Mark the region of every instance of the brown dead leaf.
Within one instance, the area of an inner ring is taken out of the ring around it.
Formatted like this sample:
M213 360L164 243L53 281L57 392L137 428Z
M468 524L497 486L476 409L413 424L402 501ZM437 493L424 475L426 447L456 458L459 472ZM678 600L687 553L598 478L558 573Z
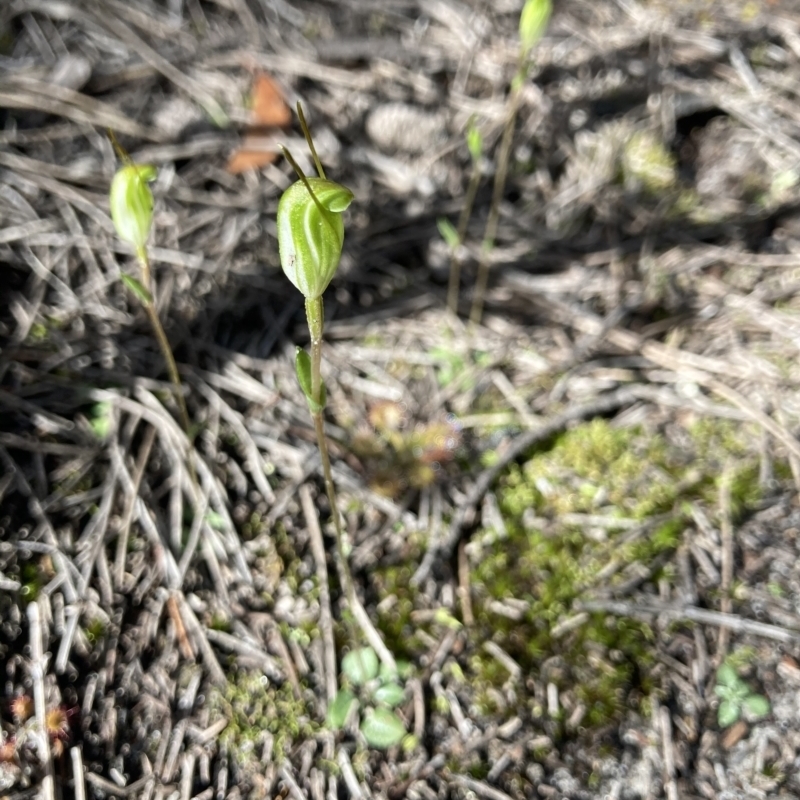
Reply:
M279 86L265 73L257 73L254 79L252 94L253 127L257 128L268 127L287 127L291 121L291 111L285 100Z
M259 149L256 145L256 140L252 137L243 137L242 146L233 153L228 162L227 171L232 174L239 174L248 170L260 168L275 161L278 156L278 150L273 150Z
M228 173L237 174L252 169L257 169L275 161L279 155L277 149L266 146L261 141L270 131L288 126L291 121L291 111L285 100L282 92L274 80L267 73L259 72L254 77L251 98L252 123L247 129L241 145L230 157L227 167Z

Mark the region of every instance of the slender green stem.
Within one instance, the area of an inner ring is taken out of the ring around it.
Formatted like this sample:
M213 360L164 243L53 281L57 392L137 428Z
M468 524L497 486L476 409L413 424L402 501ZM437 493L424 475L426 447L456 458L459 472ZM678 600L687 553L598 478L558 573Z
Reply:
M521 98L521 92L525 70L521 67L512 85L509 111L498 155L498 164L494 183L492 201L483 239L470 318L471 323L478 324L481 320L489 274L489 255L494 245L499 221L500 205L505 188L516 120Z
M322 297L306 299L306 311L311 343L311 373L312 399L319 411L311 411L321 458L324 483L334 523L337 559L344 584L345 594L350 611L370 644L382 662L392 671L396 673L396 665L393 657L369 618L356 593L349 567L344 541L344 536L333 479L328 448L324 430L322 381L321 376L321 351L324 320L324 309ZM355 635L353 641L355 647L356 641Z
M469 221L480 182L481 175L479 163L475 161L473 167L463 207L461 211L457 230L459 247L465 240ZM458 314L458 301L459 297L461 265L456 247L451 255L448 295L448 307L453 314Z
M324 405L322 401L321 356L321 351L324 321L324 305L321 297L306 299L305 306L311 346L311 373L312 399L320 406Z
M150 266L146 251L142 251L138 253L142 277L142 284L152 299L147 302L142 302L165 361L179 411L182 426L186 435L190 437L190 420L177 365L169 342L158 315L153 291ZM189 458L188 467L193 483L197 483L193 465Z
M326 180L324 169L318 155L302 108L302 104L298 100L297 105L297 111L303 133L312 155L319 177Z

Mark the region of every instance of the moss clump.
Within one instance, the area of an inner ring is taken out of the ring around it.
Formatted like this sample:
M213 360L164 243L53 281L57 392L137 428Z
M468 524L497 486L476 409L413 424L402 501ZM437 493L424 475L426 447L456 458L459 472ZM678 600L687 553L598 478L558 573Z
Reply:
M238 767L247 773L257 768L261 761L261 755L266 733L273 736L273 759L277 764L281 762L295 740L313 738L319 727L312 719L312 710L307 699L296 697L291 686L287 682L279 686L270 682L263 674L241 670L233 670L224 689L213 689L209 697L210 717L212 722L223 717L229 722L220 737L220 742L225 746Z
M575 617L574 602L593 588L610 588L637 577L645 584L667 576L668 555L679 543L688 519L687 502L705 502L716 509L718 494L717 482L728 464L736 464L731 480L734 508L739 511L757 499L757 458L748 448L744 426L713 420L669 427L662 434L636 427L616 429L604 420L593 420L558 437L547 451L539 452L524 464L512 466L501 482L498 497L507 531L502 537L490 531L471 544L476 618L475 641L495 640L528 674L557 685L567 705L585 707L581 725L587 728L618 720L626 709L643 712L654 686L649 672L653 661L652 630L644 623L597 613L579 617L575 626L562 624ZM487 697L486 711L491 710L491 687L500 685L509 676L498 662L481 653L470 664L478 694ZM498 610L498 601L520 608L519 601L525 601L520 620ZM541 715L541 698L526 699L533 717Z
M600 505L613 516L631 519L643 519L659 510L665 510L675 498L675 483L665 472L665 467L674 467L678 464L668 464L663 440L658 437L645 437L633 429L612 429L604 420L594 420L569 432L559 439L550 452L539 454L521 467L515 465L508 474L502 496L504 511L513 518L519 518L528 508L553 517L567 513L595 513Z
M413 560L402 564L381 568L374 573L374 578L379 597L384 599L393 595L394 601L381 609L378 623L387 645L396 657L413 661L424 649L417 635L421 626L413 622L412 614L415 609L415 592L410 583L413 572Z
M637 185L642 185L647 192L657 195L674 187L678 181L676 160L673 154L669 152L656 134L650 131L642 131L634 134L624 146L622 154L622 166L624 176L627 182Z
M249 549L254 555L254 571L256 575L256 586L263 600L270 606L274 603L274 596L278 590L279 585L283 585L293 593L298 593L300 587L308 577L308 570L295 548L294 538L281 523L271 528L263 517L254 512L241 528L242 539L249 543ZM310 600L316 598L316 586L311 594L302 592Z

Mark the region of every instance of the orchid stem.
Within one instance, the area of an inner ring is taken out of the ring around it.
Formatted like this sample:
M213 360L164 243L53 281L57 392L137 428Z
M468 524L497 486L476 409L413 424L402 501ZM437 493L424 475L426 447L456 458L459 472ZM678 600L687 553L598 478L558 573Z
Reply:
M165 362L177 404L182 427L187 437L191 440L190 431L190 419L183 391L183 387L176 362L168 339L158 314L153 291L150 264L146 251L142 250L138 255L141 269L142 283L150 298L148 301L142 300L142 304L146 312ZM193 484L197 484L196 474L190 456L188 462L188 468Z
M500 146L490 209L483 240L470 316L470 321L474 326L481 322L490 269L489 256L494 246L499 222L500 206L505 188L516 121L521 99L521 91L525 72L522 66L512 86L509 110Z
M367 614L356 593L346 553L343 530L332 473L323 419L324 399L321 374L321 353L324 318L324 309L322 297L306 299L306 313L311 343L311 378L312 400L317 410L311 411L321 458L324 484L334 523L337 559L344 586L346 599L350 610L367 641L387 668L396 674L397 668L394 658Z

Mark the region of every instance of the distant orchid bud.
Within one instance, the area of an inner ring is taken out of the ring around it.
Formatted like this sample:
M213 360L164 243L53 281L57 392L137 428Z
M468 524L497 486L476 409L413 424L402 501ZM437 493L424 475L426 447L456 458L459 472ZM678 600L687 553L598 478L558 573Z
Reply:
M282 268L288 278L307 300L321 297L331 281L339 265L344 239L344 228L342 214L353 201L353 192L338 184L323 178L312 177L293 183L283 194L279 202L277 217L279 251Z
M468 148L473 162L477 163L481 160L483 152L483 138L481 132L472 120L467 129L466 136Z
M532 49L543 36L551 15L552 9L551 0L526 0L520 16L519 31L523 56L527 57Z
M132 245L139 255L144 251L153 221L153 196L148 184L156 179L157 171L154 166L129 164L119 169L113 177L110 192L110 204L111 216L118 236L124 241Z

